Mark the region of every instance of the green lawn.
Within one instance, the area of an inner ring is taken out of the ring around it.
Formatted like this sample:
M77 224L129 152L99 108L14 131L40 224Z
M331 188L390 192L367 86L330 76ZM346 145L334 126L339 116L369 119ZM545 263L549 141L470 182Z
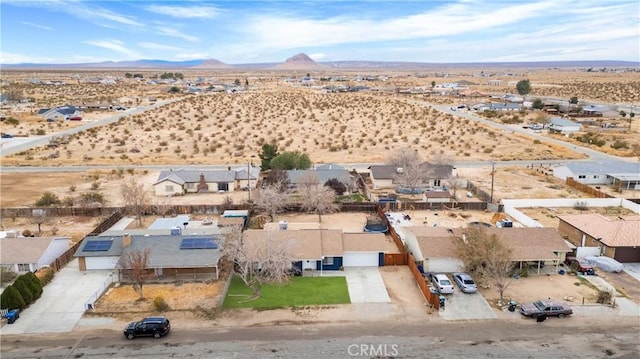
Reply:
M251 295L251 290L238 278L234 276L228 291L223 304L223 309L242 308L268 309L314 305L344 304L350 302L346 281L345 277L291 277L289 283L285 285L265 285L262 289L262 294L260 298L246 302L247 297L242 295Z

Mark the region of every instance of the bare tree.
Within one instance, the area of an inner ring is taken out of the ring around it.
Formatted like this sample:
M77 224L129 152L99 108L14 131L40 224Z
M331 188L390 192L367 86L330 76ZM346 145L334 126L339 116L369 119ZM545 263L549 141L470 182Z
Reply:
M149 270L147 269L150 252L150 248L144 248L146 249L126 252L121 255L118 265L119 268L124 269L126 274L134 283L134 289L143 299L143 286L146 282Z
M296 188L299 193L307 193L311 188L319 186L319 181L317 176L313 172L309 171L299 177L296 183Z
M334 190L325 186L317 186L311 187L305 192L301 193L302 207L301 207L304 211L318 214L319 222L321 222L321 215L326 214L335 213L339 207L336 201L336 194Z
M448 186L448 188L453 190L452 197L457 200L457 192L458 188L460 188L464 185L466 181L458 177L457 175L451 174L446 180L446 182Z
M479 275L484 278L488 278L498 290L500 297L500 303L503 303L504 292L513 280L513 278L510 274L513 267L512 256L513 250L505 242L501 240L494 234L490 235L481 227L466 228L462 235L454 239L454 243L457 255L463 262L466 270Z
M172 205L171 205L168 197L163 197L159 199L155 203L154 207L156 214L161 215L164 219L169 212L172 208Z
M233 273L242 280L244 284L252 290L252 295L246 300L254 300L260 297L262 286L266 284L277 283L284 283L288 281L293 259L291 254L292 242L287 240L270 237L264 237L248 239L244 237L240 226L236 226L226 235L222 249L223 257L233 264Z
M41 226L49 221L49 217L46 210L42 209L34 209L32 212L31 221L32 223L37 225L38 231L38 235L39 237L42 231Z
M274 221L276 214L280 212L286 207L288 200L288 194L280 191L281 185L277 183L271 184L259 190L256 195L256 205L267 213L270 218L270 221Z
M423 185L427 177L422 165L422 159L417 151L407 147L396 150L392 153L387 160L387 162L397 167L397 172L394 178L395 182L402 187L410 189L413 194L415 190Z
M136 218L140 227L142 227L143 216L149 205L149 199L142 183L138 183L134 177L131 177L130 179L123 182L121 189L121 193L126 207L129 213L132 213Z

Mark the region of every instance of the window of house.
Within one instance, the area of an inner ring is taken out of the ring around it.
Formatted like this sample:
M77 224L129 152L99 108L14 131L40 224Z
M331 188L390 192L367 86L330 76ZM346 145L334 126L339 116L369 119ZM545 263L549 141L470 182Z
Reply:
M593 178L595 179L599 177L598 175L594 175Z
M581 179L585 179L586 177L586 175L579 175L578 178Z
M441 181L440 179L436 179L435 181L434 179L434 187L440 187L441 185Z
M166 185L165 188L165 192L174 192L173 185Z
M186 183L186 188L189 189L195 189L195 183Z
M18 271L21 272L26 272L30 271L30 269L29 264L18 264Z
M324 266L325 265L333 265L334 263L334 257L325 257L322 262Z

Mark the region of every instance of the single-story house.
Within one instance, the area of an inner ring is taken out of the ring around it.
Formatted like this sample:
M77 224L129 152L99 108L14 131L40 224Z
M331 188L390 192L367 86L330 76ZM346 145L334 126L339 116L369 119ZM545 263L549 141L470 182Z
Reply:
M78 117L82 115L81 109L75 106L65 105L66 106L61 106L53 108L40 109L37 114L42 117L46 119L52 118L55 119L60 118L66 120L73 117Z
M563 118L556 117L549 120L548 128L551 131L565 134L577 132L581 130L582 124Z
M404 235L404 239L408 249L413 255L418 265L422 265L425 272L453 272L463 270L463 263L457 256L454 242L454 238L462 238L464 231L463 227L451 229L442 227L413 226L411 227L400 227ZM513 262L537 262L556 265L564 261L566 254L572 250L557 230L553 228L485 228L487 235L495 235L513 249Z
M161 171L156 181L153 185L155 195L162 196L182 195L188 193L228 192L232 192L237 189L248 188L249 184L253 189L256 186L260 171L259 167L251 167L249 171L245 168L241 167L233 170L187 170L181 169L177 170Z
M570 177L578 182L589 185L614 185L616 188L640 190L640 163L627 162L621 161L612 161L600 162L588 161L586 162L572 162L559 166L553 167L553 175L563 180Z
M445 191L427 191L423 192L423 202L432 203L447 203L451 202L451 193L447 190L443 190Z
M218 279L219 274L218 265L221 255L219 245L222 240L222 236L210 235L122 235L124 236L110 237L98 236L86 237L74 255L79 259L79 271L94 270L118 270L119 281L128 281L128 270L121 267L120 258L128 253L150 249L147 266L150 278L157 280L202 279Z
M605 106L597 105L587 105L582 108L582 110L583 114L595 117L598 117L604 115L602 114L608 110Z
M480 103L472 105L471 109L475 111L519 111L520 109L520 104L515 102L501 102L499 103Z
M11 268L14 272L19 273L34 272L44 267L50 266L54 261L68 250L70 246L70 237L21 237L9 238L5 237L0 240L0 266Z
M440 164L432 164L424 161L420 166L424 180L418 187L425 189L433 189L437 190L445 188L445 181L453 175L454 167L450 165ZM396 188L400 185L399 180L405 169L394 165L373 165L369 167L371 174L371 179L374 189L389 188Z
M588 214L572 214L559 216L559 224L558 229L562 235L566 237L569 242L578 247L596 247L600 248L600 254L610 257L620 262L640 262L640 218L638 215L622 216L615 219L611 219L595 213Z
M292 261L303 270L337 270L343 267L366 266L384 266L384 253L395 251L383 233L344 233L340 230L313 229L297 230L286 230L246 230L243 235L245 242L255 248L260 248L268 246L270 241L284 242L291 247Z
M296 188L300 183L300 181L313 175L317 180L319 185L323 185L328 181L332 179L336 179L343 184L347 189L347 191L356 187L356 183L354 177L343 167L336 165L326 164L313 169L305 170L287 170L286 173L289 180L289 184L291 188Z

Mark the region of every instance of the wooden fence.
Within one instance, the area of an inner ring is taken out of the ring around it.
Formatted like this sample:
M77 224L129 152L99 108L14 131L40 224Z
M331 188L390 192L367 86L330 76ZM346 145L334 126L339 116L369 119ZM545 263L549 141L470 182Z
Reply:
M377 212L389 228L389 232L388 233L391 237L401 253L396 257L401 258L409 268L414 276L415 280L427 303L435 309L439 309L439 296L431 292L422 273L419 270L415 262L415 259L411 253L409 253L405 245L395 230L390 224L388 219L384 213L382 206L378 206ZM387 256L385 253L385 266L387 261Z
M107 230L121 219L124 217L125 212L123 208L119 208L103 221L86 236L93 236L98 235L103 232Z
M408 253L408 266L413 274L416 281L425 299L430 306L436 309L439 309L439 295L431 292L424 277L418 268L415 262L414 256Z
M76 243L50 264L50 267L56 272L63 268L65 265L74 259L74 255L77 250L83 241L80 241Z
M384 256L384 265L386 266L390 266L407 265L408 263L408 253L385 253Z
M571 177L566 177L566 184L571 187L575 188L592 196L596 198L615 198L615 197L590 186L581 183L576 181Z
M37 207L33 208L29 207L20 207L16 208L0 208L0 216L3 218L32 217L35 211L37 212L44 211L48 217L98 217L110 214L121 209L121 207L93 207L89 208L81 207Z

